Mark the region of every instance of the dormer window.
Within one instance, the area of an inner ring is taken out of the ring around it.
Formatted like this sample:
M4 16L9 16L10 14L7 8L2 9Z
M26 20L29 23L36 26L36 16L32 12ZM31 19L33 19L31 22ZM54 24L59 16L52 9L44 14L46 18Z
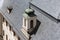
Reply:
M13 29L13 34L15 37L16 34L14 30Z
M11 7L7 7L9 15L11 13L13 8Z
M3 16L3 23L5 19L4 18Z
M10 32L12 30L11 25L9 25Z
M20 40L20 37L18 37L18 40Z
M8 40L8 35L6 35L6 40Z
M26 26L26 19L24 19L24 26Z
M38 17L34 14L34 10L30 9L26 9L24 14L23 15L23 26L22 24L23 28L21 29L25 36L28 38L30 37L30 34L28 33L31 33L35 27L36 25L36 17ZM27 34L24 33L25 31L26 33Z
M30 28L33 28L33 20L31 20L30 23Z
M33 28L35 27L36 23L36 15L34 14L34 10L30 9L26 9L24 14L23 15L24 17L23 18L24 22L22 23L25 25L23 25L26 30L28 31L28 29Z
M4 34L4 29L3 32L3 37L5 33Z
M6 20L6 26L8 26L8 22Z

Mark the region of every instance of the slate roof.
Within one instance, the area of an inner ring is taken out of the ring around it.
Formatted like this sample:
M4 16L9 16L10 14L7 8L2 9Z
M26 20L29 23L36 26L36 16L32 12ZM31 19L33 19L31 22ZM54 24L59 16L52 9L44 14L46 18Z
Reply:
M60 15L60 0L32 0L32 4L33 4L39 8L43 10L49 14L50 15L56 18L56 19L60 19L59 17Z
M23 17L22 14L23 14L25 9L28 8L28 4L29 5L27 0L3 0L2 7L1 6L0 11L1 13L8 22L12 27L13 29L19 37L20 37L22 38L20 39L25 40L24 37L24 35L22 34L20 29L22 28L22 21ZM12 12L9 14L7 11L7 7L9 7L10 6L14 7L13 8ZM1 1L0 0L0 2L1 2ZM22 35L23 36L21 36L21 35Z
M29 1L26 0L11 0L9 1L9 0L3 0L3 4L2 7L0 7L0 11L1 13L13 28L18 36L21 37L22 40L25 40L25 38L20 29L22 28L22 19L23 19L23 17L22 14L23 14L25 9L28 8L28 6L29 4L28 3ZM58 21L59 23L56 22L58 20L56 20L51 17L47 15L43 11L39 10L33 6L33 7L31 5L32 9L34 9L35 10L35 13L37 15L37 18L41 23L36 34L35 35L32 35L32 39L31 40L60 40L60 22ZM59 10L60 10L59 5L60 5L60 1L59 0L57 1L57 0L51 0L52 1L52 4L51 4L50 0L34 0L31 2L32 4L42 9L42 10L46 11L49 14L58 19L57 17L59 13ZM7 6L10 6L11 5L13 8L12 12L10 14L7 12ZM50 7L52 7L51 9ZM57 9L58 11L56 11ZM45 2L48 1L48 2ZM42 5L43 4L43 5ZM55 4L55 5L54 5ZM57 5L57 6L56 5ZM55 6L56 6L56 7ZM55 9L56 8L56 9Z
M55 12L59 12L59 6L58 7L54 7L60 4L60 0L32 0L32 2L30 2L30 6L33 10L35 10L35 13L37 15L37 18L41 23L36 34L31 37L33 37L32 40L60 40L60 36L59 36L60 35L60 21L57 20L58 18L57 19L56 18L58 16L59 13L55 13ZM58 10L58 11L53 12L53 9L50 8L50 6L56 10ZM55 5L50 3L50 1L53 1L53 3L55 3ZM48 1L47 3L46 1ZM59 2L57 3L57 2ZM55 8L56 8L56 9ZM51 13L50 13L51 12ZM52 17L53 16L53 17Z

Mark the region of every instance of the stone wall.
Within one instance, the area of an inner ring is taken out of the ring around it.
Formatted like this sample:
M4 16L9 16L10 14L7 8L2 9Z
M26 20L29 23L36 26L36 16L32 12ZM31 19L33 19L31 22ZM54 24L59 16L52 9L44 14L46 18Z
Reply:
M2 17L3 17L0 13L0 40L2 37Z

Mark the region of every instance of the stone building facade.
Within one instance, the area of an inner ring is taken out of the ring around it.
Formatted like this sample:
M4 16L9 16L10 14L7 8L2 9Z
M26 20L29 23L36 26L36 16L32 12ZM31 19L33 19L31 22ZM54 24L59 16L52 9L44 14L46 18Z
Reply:
M20 37L16 35L15 31L13 29L9 23L7 22L5 18L4 17L2 22L3 32L3 40L20 40Z

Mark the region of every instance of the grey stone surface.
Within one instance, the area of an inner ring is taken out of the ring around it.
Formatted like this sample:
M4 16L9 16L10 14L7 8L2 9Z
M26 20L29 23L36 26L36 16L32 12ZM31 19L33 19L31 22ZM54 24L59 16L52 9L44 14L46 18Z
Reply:
M55 22L58 20L54 21L56 19L51 18L53 17L48 16L43 12L40 10L39 10L36 8L32 6L30 7L35 10L35 14L37 15L37 18L41 23L37 32L35 35L33 35L31 40L60 40L60 21L59 23Z
M0 11L2 15L5 17L5 18L13 28L18 36L21 37L21 40L26 40L24 39L24 35L21 33L21 30L20 30L22 28L22 18L23 18L22 15L24 13L24 11L26 8L28 8L28 3L29 1L28 0L11 0L9 1L9 0L4 0L3 5L2 5L2 8L0 8L1 11ZM51 18L48 16L42 13L44 13L37 10L36 8L33 7L30 7L35 10L35 14L37 15L37 18L41 23L37 32L35 35L32 35L32 39L31 40L60 40L60 22L58 23L54 21L55 19L53 20L53 18ZM35 1L33 0L33 4L37 6L40 8L41 7L41 9L49 13L48 13L58 19L57 16L58 16L59 12L60 9L59 9L60 6L59 6L59 2L60 2L59 0L53 0L53 1L51 0L53 3L52 3L52 6L51 3L49 3L50 2L50 0L48 0L48 2L46 2L47 0L36 0ZM10 14L7 12L7 6L10 6L11 5L13 8L12 12ZM43 3L43 5L41 3ZM50 7L52 7L51 9ZM58 11L56 11L57 9ZM47 3L45 4L45 3ZM56 2L57 2L57 3ZM55 5L54 5L55 4ZM57 5L57 6L56 5ZM56 6L56 7L55 6ZM56 8L56 9L55 9Z
M32 3L38 7L46 12L57 19L60 19L59 17L60 15L60 0L33 0Z

